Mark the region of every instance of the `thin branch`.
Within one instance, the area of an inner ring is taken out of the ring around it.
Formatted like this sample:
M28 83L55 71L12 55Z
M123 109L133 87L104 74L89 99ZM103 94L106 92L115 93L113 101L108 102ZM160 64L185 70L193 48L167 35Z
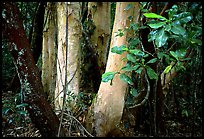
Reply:
M72 118L78 122L76 123L79 123L84 130L89 136L94 137L93 135L89 133L81 123L73 116L66 113L63 113L66 115Z
M150 93L150 85L149 81L147 77L147 72L145 72L145 78L147 82L147 92L145 97L142 102L141 102L138 104L136 104L132 106L128 107L129 108L133 108L141 106L147 101Z

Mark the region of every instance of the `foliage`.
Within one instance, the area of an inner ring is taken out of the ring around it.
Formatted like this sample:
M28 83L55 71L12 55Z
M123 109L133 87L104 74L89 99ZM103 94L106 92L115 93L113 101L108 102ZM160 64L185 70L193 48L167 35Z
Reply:
M168 18L155 13L143 13L143 16L147 18L147 21L145 25L142 25L138 23L131 22L130 27L123 30L119 28L115 37L120 37L124 36L124 31L134 31L133 37L127 39L128 45L114 46L111 50L112 53L121 54L124 52L128 52L124 60L128 60L126 65L120 69L125 72L123 73L115 71L102 74L102 82L108 82L109 80L113 81L112 80L115 74L121 74L119 78L130 85L133 85L132 78L125 73L131 72L135 72L141 75L141 71L144 70L146 71L149 78L158 80L158 72L164 71L165 75L166 74L171 71L174 66L176 70L183 70L187 69L181 63L187 60L191 60L191 58L187 58L185 57L187 49L192 49L199 50L202 44L201 37L202 32L201 25L201 20L197 16L192 14L191 9L184 11L180 11L178 6L174 5L171 9L167 10L168 14ZM148 34L148 41L154 44L155 53L152 54L144 50L140 38L138 38L139 30L143 29L146 28L150 28L151 32ZM149 65L156 62L163 65L161 71L154 71ZM149 61L145 61L145 59L150 56L153 57ZM128 5L125 10L129 10L133 6ZM142 11L148 12L143 7ZM169 64L172 62L176 63L173 65ZM200 23L195 26L195 22ZM201 14L197 15L201 18ZM147 3L143 3L143 6Z
M27 121L22 121L22 117L23 118L28 115L27 111L25 110L25 106L29 106L28 105L27 103L21 103L21 96L20 93L16 94L13 98L12 96L11 99L6 99L1 102L3 103L2 110L2 117L4 117L8 123L5 124L12 125L12 124L14 125L18 124L22 122L26 122ZM27 122L29 122L28 120Z

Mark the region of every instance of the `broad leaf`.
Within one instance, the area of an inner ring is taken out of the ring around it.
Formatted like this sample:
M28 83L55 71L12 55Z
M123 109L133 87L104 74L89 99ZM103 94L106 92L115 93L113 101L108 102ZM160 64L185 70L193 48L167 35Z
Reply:
M157 60L157 58L154 58L150 60L145 64L151 63L155 63Z
M130 94L134 96L134 97L137 96L138 93L136 89L134 88L133 87L130 91Z
M138 68L140 69L135 70L136 73L141 74L141 73L143 69L143 67Z
M181 27L183 26L178 25L174 25L171 29L172 32L177 35L184 35L186 32L185 28Z
M147 66L145 66L147 71L147 73L150 79L156 79L157 81L158 77L157 74L155 72L151 67Z
M15 108L18 108L28 106L28 104L27 103L23 103L15 106L17 107Z
M120 76L120 79L125 82L131 85L133 85L133 83L132 79L128 76L126 74L122 73Z
M160 15L153 13L144 13L144 16L148 18L154 18L168 20L166 18Z
M157 22L159 23L152 24L148 24L151 28L156 29L163 26L165 23L166 22Z
M128 60L134 63L136 62L136 57L130 54L128 54L126 55Z
M177 55L174 51L170 51L170 54L177 60L179 60Z
M126 66L121 69L122 70L126 71L130 71L137 70L138 69L140 65L136 65L132 67L130 66Z
M142 50L136 49L132 49L134 50L129 50L130 53L135 55L138 56L144 56L144 52L140 51Z
M166 41L167 41L168 37L164 30L165 29L161 29L157 34L156 36L155 43L157 47L163 47L161 46L165 45Z
M108 81L113 79L116 73L117 72L107 72L103 74L102 77L102 82L108 82Z
M119 46L115 46L111 48L111 52L113 53L122 54L125 50L126 46L124 45L120 45L122 46L117 47Z
M165 75L166 74L171 70L172 66L173 65L170 65L166 67L164 71Z

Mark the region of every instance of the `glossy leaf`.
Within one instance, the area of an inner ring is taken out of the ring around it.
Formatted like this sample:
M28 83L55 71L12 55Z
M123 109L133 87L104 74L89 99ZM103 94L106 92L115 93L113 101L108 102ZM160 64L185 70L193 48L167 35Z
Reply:
M163 47L161 46L165 45L166 41L167 41L168 37L164 30L165 29L161 29L157 34L156 36L155 43L157 47Z
M160 15L153 13L144 13L144 16L148 18L154 18L168 20L166 18Z
M15 106L17 107L15 108L18 108L28 106L28 104L27 103L23 103Z
M130 94L134 96L135 97L136 97L138 93L137 89L133 88L130 90Z
M173 65L170 65L166 67L164 71L165 75L166 74L171 70L172 66Z
M178 60L178 56L177 55L174 51L170 51L170 54L177 60Z
M143 69L143 67L138 68L140 69L135 70L136 73L141 74L141 73Z
M102 82L108 82L108 81L113 79L116 73L114 72L105 72L102 76Z
M157 22L159 23L149 24L148 24L151 28L156 29L163 26L165 23L166 22Z
M150 79L156 79L157 81L158 77L157 74L155 72L151 67L147 66L145 66L147 71L147 73Z
M128 53L127 55L127 59L132 62L135 63L136 61L136 57L131 54Z
M119 46L113 46L115 47L111 48L111 52L113 53L122 54L125 50L126 46L124 45L120 45L122 46L117 47Z
M132 79L128 76L126 74L122 73L121 75L120 73L120 79L125 82L131 85L133 85L133 83Z
M157 58L154 58L150 60L145 64L151 63L155 63L157 60Z
M121 69L122 70L126 71L130 71L137 70L138 69L140 65L136 64L138 65L132 66L134 67L128 66L126 66Z
M179 25L176 25L172 27L171 30L174 34L179 35L184 35L186 32L185 28L183 28L183 27Z

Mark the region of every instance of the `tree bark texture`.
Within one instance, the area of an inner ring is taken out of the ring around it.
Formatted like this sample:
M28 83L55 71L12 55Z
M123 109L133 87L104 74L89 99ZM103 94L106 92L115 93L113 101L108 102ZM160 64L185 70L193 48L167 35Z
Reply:
M68 90L66 99L70 99L73 103L75 101L72 96L75 95L75 96L78 94L79 90L80 70L79 66L80 62L80 40L82 32L80 31L82 30L80 22L80 4L78 1L77 3L73 2L63 3L59 2L57 5L57 12L58 32L58 41L57 72L56 87L55 94L55 98L57 97L55 104L56 109L61 109L63 100L63 91L65 83L65 76L67 76L67 82L70 84L67 84ZM66 4L68 4L68 38L66 38ZM67 59L66 58L66 39L68 39L68 55ZM65 67L66 61L67 60L68 63L67 67L66 67ZM66 74L65 72L65 68L66 68L68 72Z
M111 86L109 81L109 83L107 83L101 82L100 87L98 93L96 97L96 101L94 102L93 107L94 125L96 133L96 136L106 136L108 135L112 136L116 136L113 134L118 134L119 130L118 126L120 123L121 118L123 113L124 103L124 99L127 89L128 85L120 79L118 74L117 73L113 79L112 84ZM122 60L125 56L126 58L126 52L121 55L116 54L111 52L111 48L115 46L120 46L124 44L127 45L127 41L126 40L130 34L127 34L127 32L124 32L124 36L120 37L116 37L114 33L118 31L118 29L122 29L123 30L130 25L130 21L128 18L129 16L133 16L137 23L137 17L139 14L140 9L139 8L139 3L137 2L133 3L125 2L118 2L116 6L115 20L114 23L112 34L110 49L107 63L106 68L106 72L112 71L116 72L120 70L122 67L126 65L126 61ZM132 8L128 10L125 10L128 4L132 4Z

